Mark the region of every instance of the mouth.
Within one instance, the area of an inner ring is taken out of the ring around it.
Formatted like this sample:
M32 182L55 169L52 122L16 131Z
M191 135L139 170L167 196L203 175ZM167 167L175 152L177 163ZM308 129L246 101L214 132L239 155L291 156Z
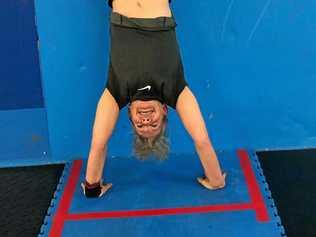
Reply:
M144 116L152 114L154 111L152 110L149 110L145 111L138 111L138 114L142 115L146 115Z
M137 109L137 113L144 114L149 114L153 112L154 112L154 108L152 107L141 107Z

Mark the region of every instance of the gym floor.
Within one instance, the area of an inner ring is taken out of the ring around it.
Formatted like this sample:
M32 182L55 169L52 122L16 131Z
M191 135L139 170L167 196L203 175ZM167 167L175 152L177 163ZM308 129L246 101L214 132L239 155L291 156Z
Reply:
M107 163L105 178L106 182L113 182L113 188L100 199L86 199L82 194L80 183L84 178L85 161L77 160L66 166L60 185L62 189L55 194L56 198L53 202L41 230L41 236L86 236L90 234L97 236L121 236L127 234L131 236L197 236L210 235L233 236L284 236L284 231L257 159L254 153L244 150L222 152L218 155L227 174L227 185L223 190L211 191L203 188L196 181L196 177L201 176L201 169L198 158L193 156L171 156L167 162L160 163L156 161L141 162L131 158L121 157L111 158Z

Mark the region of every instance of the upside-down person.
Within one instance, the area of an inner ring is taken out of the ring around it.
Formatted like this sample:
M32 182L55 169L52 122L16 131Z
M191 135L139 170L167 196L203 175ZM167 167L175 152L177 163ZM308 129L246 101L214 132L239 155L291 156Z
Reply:
M110 16L110 58L107 83L105 89L100 98L97 106L89 155L88 160L85 181L82 185L86 197L100 197L113 185L102 181L102 176L106 159L107 145L118 118L120 110L127 105L129 118L135 134L134 143L134 152L137 157L144 160L152 155L161 160L167 159L169 146L166 134L168 106L176 111L193 141L204 170L205 176L197 178L198 182L205 187L212 190L224 188L226 173L221 170L219 162L210 140L198 103L185 78L175 29L177 25L167 0L110 0L109 5L112 9Z

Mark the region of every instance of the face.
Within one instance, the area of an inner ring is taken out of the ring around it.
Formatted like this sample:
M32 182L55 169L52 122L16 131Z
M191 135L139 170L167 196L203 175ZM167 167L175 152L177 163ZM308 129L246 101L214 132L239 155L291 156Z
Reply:
M157 136L161 131L164 125L163 120L164 116L167 115L167 105L163 104L156 100L143 101L139 100L136 100L131 103L130 107L129 112L130 119L137 133L141 136L147 138L153 138Z

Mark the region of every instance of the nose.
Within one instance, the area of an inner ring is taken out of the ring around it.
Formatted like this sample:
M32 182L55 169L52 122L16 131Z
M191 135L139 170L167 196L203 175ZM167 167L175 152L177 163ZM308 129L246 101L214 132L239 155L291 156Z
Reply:
M145 125L149 124L151 122L151 118L149 117L142 117L141 120L141 122Z

